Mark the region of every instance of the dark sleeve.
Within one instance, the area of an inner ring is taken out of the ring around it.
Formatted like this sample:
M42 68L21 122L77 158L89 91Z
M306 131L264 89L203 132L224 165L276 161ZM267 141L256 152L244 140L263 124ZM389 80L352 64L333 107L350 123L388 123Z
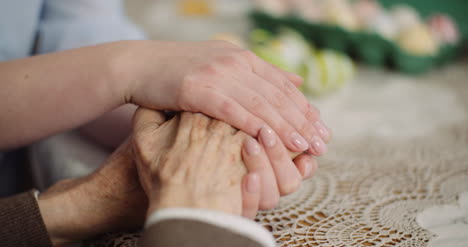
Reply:
M52 244L41 216L37 201L32 190L10 197L0 199L0 241L2 247L27 247L31 246L38 247L47 247L52 246Z
M247 237L223 228L207 223L194 220L175 219L171 219L158 222L148 227L144 233L140 243L142 247L217 247L221 246L226 247L263 247L260 243Z

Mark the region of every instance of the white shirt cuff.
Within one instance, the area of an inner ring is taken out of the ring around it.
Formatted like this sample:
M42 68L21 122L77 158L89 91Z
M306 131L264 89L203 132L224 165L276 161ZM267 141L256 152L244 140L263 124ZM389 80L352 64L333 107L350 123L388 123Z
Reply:
M176 219L193 220L202 222L217 226L246 237L255 241L266 247L274 247L275 243L272 234L255 222L242 217L205 209L185 208L169 208L155 211L148 217L144 228L146 228L160 221Z

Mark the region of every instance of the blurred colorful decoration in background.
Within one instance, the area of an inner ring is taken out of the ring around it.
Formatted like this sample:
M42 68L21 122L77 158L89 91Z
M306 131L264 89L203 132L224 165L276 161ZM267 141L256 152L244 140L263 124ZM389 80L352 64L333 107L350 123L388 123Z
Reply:
M283 28L278 33L272 33L263 29L256 29L250 32L247 42L237 36L227 33L221 33L214 36L213 39L228 41L241 47L250 49L258 56L264 60L284 70L295 73L303 77L304 81L300 88L302 92L309 96L315 97L325 95L341 88L354 79L355 69L353 62L349 56L341 52L328 49L317 49L299 33L290 29Z
M250 49L263 59L283 69L300 75L304 78L304 82L301 87L302 91L308 95L317 96L334 91L342 87L354 77L354 66L352 60L346 55L340 52L327 49L317 49L304 39L301 34L289 29L281 29L278 34L273 34L265 30L258 29L251 32L250 37Z
M178 8L181 15L190 16L206 16L213 15L214 10L212 4L207 0L180 0Z
M388 4L384 7L379 1L373 0L256 0L256 9L251 16L255 27L265 29L275 33L283 26L296 30L317 46L347 53L365 63L379 66L388 65L401 71L416 74L424 72L436 65L441 65L453 60L461 46L463 39L457 24L449 14L435 11L428 15L426 10L426 18L422 17L417 8L411 7L409 3L425 4L421 1L407 1L408 4L394 4L389 8ZM458 4L468 12L468 3L456 0L442 1L448 5ZM428 0L426 4L434 1Z

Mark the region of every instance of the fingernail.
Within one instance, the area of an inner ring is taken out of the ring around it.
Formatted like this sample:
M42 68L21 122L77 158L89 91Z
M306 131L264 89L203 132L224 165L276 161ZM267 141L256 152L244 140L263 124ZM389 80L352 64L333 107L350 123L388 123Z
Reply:
M247 187L246 189L248 193L254 193L252 194L259 193L260 189L260 183L258 174L254 174L249 174L247 180Z
M322 120L318 120L314 125L323 140L328 140L330 136L330 134L328 130L325 126Z
M314 149L317 153L319 155L321 155L327 152L327 146L320 137L316 136L315 135L312 139L312 143L311 143Z
M309 147L309 146L306 140L296 132L293 132L291 135L291 139L293 144L298 150L299 151L304 151L308 149Z
M309 160L305 165L305 168L304 175L303 175L305 178L310 176L312 171L312 164Z
M260 152L260 147L257 141L251 137L249 137L246 142L246 146L245 146L247 154L250 155L258 155Z
M260 137L262 141L265 146L270 148L274 146L276 143L276 136L272 129L266 126L264 126L260 131Z

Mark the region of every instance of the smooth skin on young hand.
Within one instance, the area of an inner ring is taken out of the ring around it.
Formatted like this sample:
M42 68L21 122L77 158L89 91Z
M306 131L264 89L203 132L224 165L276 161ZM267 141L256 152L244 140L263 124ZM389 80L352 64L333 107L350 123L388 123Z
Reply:
M310 105L302 93L295 87L301 83L300 77L276 68L260 59L251 52L224 41L185 42L135 41L122 41L0 63L0 98L2 102L0 106L1 119L0 124L0 150L24 145L53 134L75 128L125 104L132 103L156 110L169 110L199 112L223 121L255 137L259 135L271 136L277 135L280 142L268 142L296 152L308 151L315 155L322 155L326 150L326 143L330 137L330 133L321 120L318 111ZM275 174L291 188L280 192L286 194L293 192L300 182L301 177L294 164L285 165L291 172L284 174ZM294 161L300 171L309 171L314 162L310 156L304 158L299 157ZM267 209L276 205L277 199L262 200L261 209ZM287 160L287 152L282 152L283 160Z

